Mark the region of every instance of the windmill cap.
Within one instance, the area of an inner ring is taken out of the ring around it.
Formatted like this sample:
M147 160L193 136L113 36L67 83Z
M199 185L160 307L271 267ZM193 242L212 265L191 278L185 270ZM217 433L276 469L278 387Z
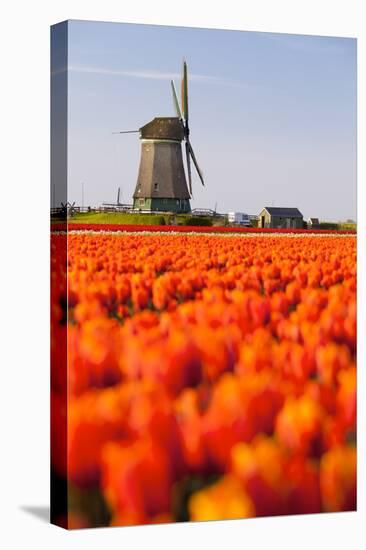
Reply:
M184 138L184 133L182 125L178 117L157 117L140 128L140 135L141 139L169 139L177 141L182 141Z

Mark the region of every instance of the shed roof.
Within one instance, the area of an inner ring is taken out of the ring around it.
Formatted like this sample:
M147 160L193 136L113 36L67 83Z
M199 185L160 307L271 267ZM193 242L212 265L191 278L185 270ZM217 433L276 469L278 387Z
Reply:
M319 224L319 219L317 218L311 217L308 219L308 223L315 224Z
M303 218L303 216L301 212L300 212L298 208L276 207L267 207L267 206L263 208L272 216L288 217L292 217Z

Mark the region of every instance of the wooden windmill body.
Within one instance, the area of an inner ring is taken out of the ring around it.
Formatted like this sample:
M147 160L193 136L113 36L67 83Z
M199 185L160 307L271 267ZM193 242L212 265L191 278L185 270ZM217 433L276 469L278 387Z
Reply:
M185 213L190 211L190 195L186 180L183 162L181 143L184 138L184 134L179 118L169 118L157 117L140 129L141 151L140 165L137 182L133 198L133 205L134 209L157 211L168 211Z
M202 184L204 184L203 177L194 154L189 138L188 113L188 93L187 66L184 61L182 84L182 109L180 108L173 80L171 81L176 117L157 117L143 126L139 130L141 146L141 156L137 182L133 196L133 209L140 211L156 211L180 213L187 213L191 211L190 202L192 194L191 158L194 164ZM188 185L183 162L182 147L183 140L185 145Z

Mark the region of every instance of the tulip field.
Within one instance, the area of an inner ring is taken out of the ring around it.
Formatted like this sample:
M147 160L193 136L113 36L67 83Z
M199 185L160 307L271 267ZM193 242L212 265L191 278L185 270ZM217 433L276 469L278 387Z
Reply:
M68 482L68 524L70 528L227 519L356 510L356 237L348 234L244 234L76 231L52 234L52 258L60 258L65 237L69 246L67 258L55 264L52 274L52 340L68 343L53 354L51 395L54 404L52 466L59 479ZM67 454L58 453L57 440L62 414L66 414ZM67 379L61 375L67 361ZM67 399L67 411L56 403L65 403Z

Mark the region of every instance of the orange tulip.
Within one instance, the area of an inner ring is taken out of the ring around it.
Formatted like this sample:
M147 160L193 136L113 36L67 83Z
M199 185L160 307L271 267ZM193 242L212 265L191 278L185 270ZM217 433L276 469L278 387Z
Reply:
M309 396L305 395L296 400L292 397L287 398L283 408L277 417L276 422L276 434L280 442L293 453L299 453L303 455L318 456L321 451L323 422L325 417L323 409L320 404L313 400Z
M189 515L196 520L319 512L355 509L356 497L356 286L356 244L354 236L258 235L254 237L223 235L126 232L122 233L70 233L52 235L53 258L51 268L52 440L52 464L54 471L82 495L86 489L101 493L112 515L112 525L167 522ZM93 517L86 504L72 509L74 525L92 525ZM188 510L176 510L177 502L188 502ZM186 487L202 487L187 496Z
M102 486L109 505L114 513L119 517L119 525L130 525L140 523L149 523L160 514L168 514L171 506L171 494L172 480L168 453L149 438L143 438L129 446L125 446L111 443L105 447L102 460Z
M320 468L320 483L323 507L325 511L331 512L356 510L356 449L352 446L335 446L322 456Z
M255 516L255 511L253 503L242 487L240 483L234 476L226 475L215 484L195 493L190 499L189 504L189 510L190 518L194 521L200 521L230 519L248 518Z

